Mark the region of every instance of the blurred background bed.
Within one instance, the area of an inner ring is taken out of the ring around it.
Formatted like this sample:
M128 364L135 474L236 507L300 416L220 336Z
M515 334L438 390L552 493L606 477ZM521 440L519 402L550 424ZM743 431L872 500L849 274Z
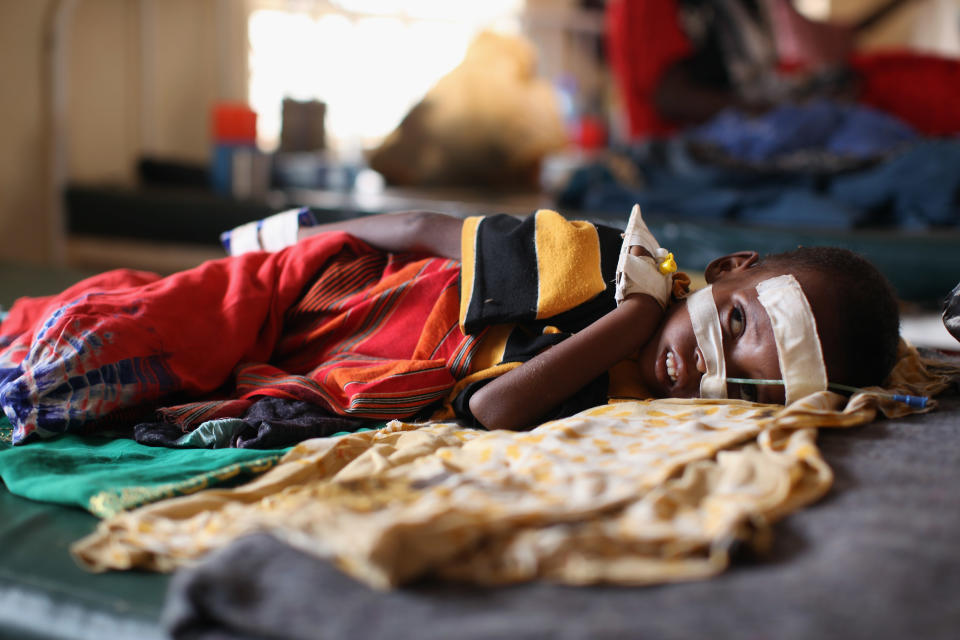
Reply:
M461 215L500 212L523 216L542 206L621 227L632 202L639 201L658 238L694 273L716 255L747 247L772 252L815 243L845 246L867 255L890 278L904 302L904 335L922 346L958 350L938 319L940 302L960 278L960 8L954 0L500 0L474 3L323 0L44 0L0 3L0 53L11 64L2 77L0 169L0 310L19 296L51 294L99 270L121 267L170 272L221 256L219 232L289 207L310 206L325 220L421 207ZM952 637L960 624L959 500L960 401L950 395L936 413L823 434L819 442L838 479L829 498L778 525L769 555L755 558L745 551L733 570L710 582L639 589L563 588L540 584L488 590L427 584L390 594L372 592L324 566L263 545L227 551L236 554L276 553L278 563L252 576L250 586L290 598L309 593L311 608L279 635L335 637L781 637ZM30 502L0 490L0 637L164 637L160 620L169 578L147 574L90 575L75 567L65 549L95 526L95 517L78 510ZM200 580L193 602L171 598L166 622L198 637L221 624L268 636L227 606L231 578L212 568L177 580ZM284 592L274 576L284 567L310 588ZM264 599L259 620L274 620L276 602Z

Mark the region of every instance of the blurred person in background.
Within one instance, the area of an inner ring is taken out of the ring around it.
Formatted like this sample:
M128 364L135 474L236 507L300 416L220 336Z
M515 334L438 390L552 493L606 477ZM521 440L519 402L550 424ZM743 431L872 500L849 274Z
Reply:
M689 125L704 122L723 109L733 107L756 113L778 104L817 96L853 100L895 115L926 135L943 135L960 131L960 61L906 50L861 54L855 52L856 38L900 8L923 0L886 0L852 25L813 21L798 12L790 0L610 0L607 11L607 30L611 64L626 107L629 137L638 138L667 134Z

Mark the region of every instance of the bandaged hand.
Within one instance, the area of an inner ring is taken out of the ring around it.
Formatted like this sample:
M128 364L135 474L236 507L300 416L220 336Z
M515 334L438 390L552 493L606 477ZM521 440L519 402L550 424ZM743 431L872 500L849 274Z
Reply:
M618 307L628 295L645 294L654 298L663 309L670 298L673 285L673 274L677 269L672 255L661 247L644 222L638 205L634 205L624 233L616 274L616 284L615 299ZM642 248L648 255L633 255L637 252L636 247Z

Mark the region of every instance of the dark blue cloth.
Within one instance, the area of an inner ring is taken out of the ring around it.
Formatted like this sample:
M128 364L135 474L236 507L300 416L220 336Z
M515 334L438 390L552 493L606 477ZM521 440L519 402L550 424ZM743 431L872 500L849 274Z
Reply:
M297 400L269 397L261 397L247 410L242 419L247 424L233 436L230 446L240 448L269 449L291 446L310 438L327 437L340 432L357 430L375 423L337 415L325 408ZM178 425L166 423L141 423L134 426L134 439L139 443L151 446L177 447L176 442L185 434Z
M890 153L919 137L913 129L894 117L867 107L824 100L801 104L784 104L758 116L750 116L739 110L729 109L722 112L707 123L690 131L687 135L689 141L716 146L732 158L751 163L771 162L782 156L804 151L817 151L841 156L868 159Z
M740 221L775 226L814 226L828 228L847 228L863 224L868 213L833 201L820 190L818 177L804 174L769 174L721 167L695 161L681 140L652 141L633 148L628 153L644 178L641 185L628 185L618 181L611 170L601 163L576 171L560 198L560 209L575 209L592 213L623 213L624 219L635 202L648 214L663 214L682 219L697 220Z
M625 221L632 204L638 203L646 214L691 220L736 221L765 226L840 229L871 226L899 227L917 229L960 225L960 140L924 140L911 145L889 159L857 170L825 172L807 171L760 171L698 160L682 138L644 142L623 151L635 167L639 180L630 184L619 180L607 164L597 163L576 171L558 199L561 210L577 210L592 214L622 214Z
M846 206L870 212L871 218L881 223L888 222L904 228L923 229L934 227L955 226L960 224L960 140L931 140L913 146L902 154L871 169L839 176L830 182L825 190L831 199Z

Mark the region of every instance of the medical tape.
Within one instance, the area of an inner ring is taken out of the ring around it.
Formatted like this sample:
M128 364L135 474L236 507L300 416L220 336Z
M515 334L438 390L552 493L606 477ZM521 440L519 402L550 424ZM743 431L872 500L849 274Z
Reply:
M759 301L769 317L775 340L787 405L805 396L828 388L827 374L814 316L809 303L799 283L794 276L788 274L762 281L756 287Z
M260 230L260 238L263 248L268 251L278 251L297 242L300 225L299 220L301 209L297 208L275 214L263 220Z
M237 227L230 232L229 241L229 253L234 256L241 255L248 252L261 251L262 249L259 238L259 233L260 221L253 221Z
M700 398L727 398L726 372L721 327L719 315L710 285L689 295L686 303L696 340L707 370L700 380Z
M629 294L640 293L651 295L664 309L669 301L673 281L671 272L661 270L660 263L669 253L661 247L644 222L638 205L634 205L624 233L616 273L615 301L619 305ZM640 246L649 252L650 256L634 256L629 251L634 246ZM671 265L673 259L671 253L670 257Z
M672 287L672 278L661 273L654 259L646 256L636 256L626 253L621 259L618 269L615 299L618 305L629 295L639 293L650 295L664 308L669 300Z

